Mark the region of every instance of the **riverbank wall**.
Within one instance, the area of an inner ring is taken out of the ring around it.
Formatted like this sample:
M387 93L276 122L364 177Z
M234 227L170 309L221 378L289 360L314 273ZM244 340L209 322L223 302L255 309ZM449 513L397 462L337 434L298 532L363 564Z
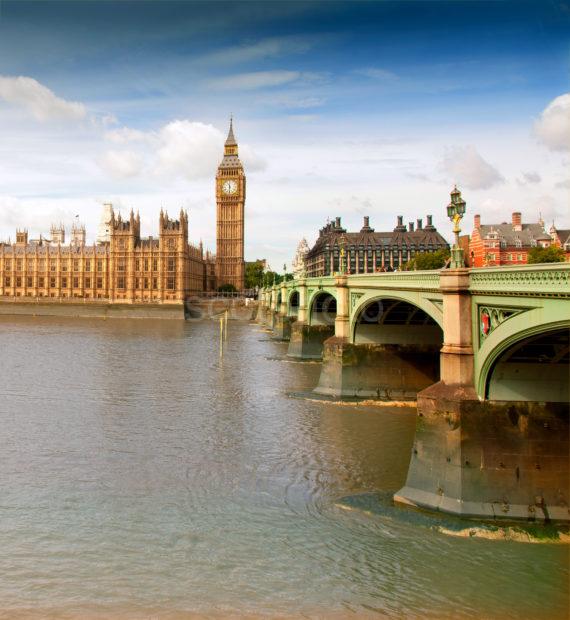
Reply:
M71 300L45 301L34 300L27 301L23 300L13 301L0 301L0 316L48 316L71 317L100 318L154 319L185 320L185 306L183 302L177 303L157 304L145 303L135 304L116 303L105 301L97 301L93 300L88 302Z

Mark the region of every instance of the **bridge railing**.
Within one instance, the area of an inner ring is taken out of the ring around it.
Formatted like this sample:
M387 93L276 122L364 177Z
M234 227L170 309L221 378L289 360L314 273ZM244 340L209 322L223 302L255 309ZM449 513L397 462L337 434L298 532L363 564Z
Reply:
M570 263L553 263L547 264L526 265L505 267L495 267L472 269L469 276L470 280L469 289L472 294L490 294L536 296L557 296L570 297Z

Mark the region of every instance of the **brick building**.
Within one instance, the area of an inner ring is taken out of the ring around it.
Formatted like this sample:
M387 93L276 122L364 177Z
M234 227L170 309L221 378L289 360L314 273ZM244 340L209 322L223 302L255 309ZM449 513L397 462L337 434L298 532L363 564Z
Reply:
M528 251L534 247L549 247L552 242L551 236L544 230L544 223L541 219L536 223L522 223L522 217L520 212L513 212L510 223L504 222L496 224L482 224L480 215L474 215L474 228L469 240L468 262L470 266L475 267L526 264Z

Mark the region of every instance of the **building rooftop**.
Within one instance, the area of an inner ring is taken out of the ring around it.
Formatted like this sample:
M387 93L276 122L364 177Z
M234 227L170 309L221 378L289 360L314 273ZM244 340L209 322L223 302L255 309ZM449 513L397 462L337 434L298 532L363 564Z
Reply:
M447 241L436 229L431 222L431 216L427 217L428 225L423 227L421 218L417 220L416 224L410 222L407 228L403 223L403 216L398 216L397 225L394 230L377 232L370 226L369 218L365 217L362 229L357 232L348 232L341 225L341 220L339 216L320 230L318 239L307 255L310 257L323 251L327 246L332 250L336 246L344 246L348 248L352 246L372 246L384 248L399 247L431 250L439 248L448 247Z

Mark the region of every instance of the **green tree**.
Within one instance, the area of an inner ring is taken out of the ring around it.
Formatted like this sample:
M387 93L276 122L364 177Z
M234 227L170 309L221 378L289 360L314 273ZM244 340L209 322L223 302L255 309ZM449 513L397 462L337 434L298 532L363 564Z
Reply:
M404 266L404 270L430 270L443 268L450 256L450 251L446 248L435 251L437 252L424 252L416 254L414 258L407 262Z
M528 265L529 264L563 262L565 261L565 253L563 249L557 246L552 245L546 248L540 247L533 247L528 251L527 260Z
M218 292L236 292L237 290L235 286L231 284L227 283L217 288Z
M250 289L263 286L264 280L264 261L258 260L251 262L246 262L245 267L245 288Z
M264 274L263 283L263 287L269 287L275 284L280 284L283 280L288 281L293 279L293 274L289 273L284 274L279 274L273 271L269 271Z

